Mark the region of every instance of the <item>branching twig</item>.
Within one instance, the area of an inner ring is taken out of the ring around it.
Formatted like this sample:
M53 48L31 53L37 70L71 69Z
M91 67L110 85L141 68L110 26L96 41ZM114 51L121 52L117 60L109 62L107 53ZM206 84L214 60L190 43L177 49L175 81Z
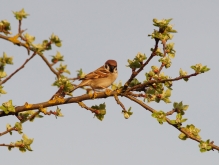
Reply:
M137 85L128 89L127 92L130 91L132 91L136 89L141 88L148 87L148 86L153 84L154 83L164 83L170 81L177 81L185 78L189 78L195 76L196 76L201 73L194 73L189 75L184 76L180 76L172 79L156 80L150 80L142 84Z
M166 120L168 124L169 124L180 131L180 132L184 133L187 137L200 143L201 141L200 139L193 136L189 133L182 127L178 127L172 124L171 125L170 119L166 117ZM127 95L124 96L126 97L133 101L137 103L141 106L147 110L148 110L152 113L156 112L156 110L155 110L141 101L131 96ZM218 150L219 152L219 146L217 146L212 143L210 144L212 148Z
M38 111L29 116L26 120L22 121L22 123L26 122L26 121L30 120L30 121L36 117L41 111L38 110Z
M155 46L153 50L153 51L150 56L146 61L137 71L133 71L132 75L131 76L127 82L125 84L123 90L124 92L126 90L131 82L144 68L156 54L154 53L156 52L158 47L159 39L155 39Z
M59 105L74 103L76 103L87 100L91 100L94 98L90 98L90 96L89 94L85 94L80 96L75 97L63 98L63 102L53 102L51 103L50 101L44 102L33 104L32 105L27 107L28 106L22 105L24 106L19 106L15 107L15 112L9 112L7 115L4 111L0 111L0 117L12 115L14 115L20 112L24 112L25 111L38 109L42 107L44 108L51 107ZM106 92L99 92L95 94L97 94L95 98L97 99L99 98L103 98L112 97L116 92L117 91L113 91L109 94L104 93Z
M31 57L30 57L27 59L26 60L21 67L20 67L16 70L10 75L1 82L0 81L0 85L4 84L6 82L15 74L23 68L24 68L27 62L33 58L36 54L36 52L34 52Z
M50 64L46 58L42 53L38 53L43 60L47 65L52 72L58 77L59 77L59 73L55 71L55 70Z
M48 61L44 56L42 53L38 52L37 53L44 61L52 72L58 77L59 77L59 75L52 67ZM29 52L30 50L34 52L35 50L32 48L31 48L25 43L20 42L19 45L20 46L25 47L27 50L29 55ZM13 42L9 40L10 37L5 36L0 34L0 38L1 38L10 42Z

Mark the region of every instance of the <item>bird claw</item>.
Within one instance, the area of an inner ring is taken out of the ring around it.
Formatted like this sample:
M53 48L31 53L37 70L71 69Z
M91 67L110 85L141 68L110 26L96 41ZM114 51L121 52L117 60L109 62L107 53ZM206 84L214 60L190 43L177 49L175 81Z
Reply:
M111 94L112 90L108 89L106 89L105 92L106 95L109 96Z
M91 99L95 99L97 97L97 93L95 91L93 92L89 91L91 92L88 93Z

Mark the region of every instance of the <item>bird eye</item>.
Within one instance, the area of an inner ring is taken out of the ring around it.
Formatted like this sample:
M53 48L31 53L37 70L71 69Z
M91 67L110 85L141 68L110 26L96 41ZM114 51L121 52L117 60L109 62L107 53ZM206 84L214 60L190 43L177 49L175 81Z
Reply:
M108 71L109 69L109 68L108 64L105 64L104 66Z

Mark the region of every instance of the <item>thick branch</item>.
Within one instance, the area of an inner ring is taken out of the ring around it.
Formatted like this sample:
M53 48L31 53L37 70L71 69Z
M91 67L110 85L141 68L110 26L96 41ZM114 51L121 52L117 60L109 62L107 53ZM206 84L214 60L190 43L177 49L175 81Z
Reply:
M42 108L51 107L64 104L77 103L81 101L88 100L92 100L94 99L90 98L90 95L86 94L76 97L70 97L62 100L64 101L62 102L57 101L53 103L49 102L50 101L34 104L30 107L29 105L28 107L24 105L23 106L19 106L15 107L15 112L11 112L7 114L5 113L3 112L5 111L0 111L0 117L11 115L14 115L20 112ZM111 97L117 92L115 91L114 91L109 94L110 95L105 94L105 92L97 93L96 99L100 98L104 98Z

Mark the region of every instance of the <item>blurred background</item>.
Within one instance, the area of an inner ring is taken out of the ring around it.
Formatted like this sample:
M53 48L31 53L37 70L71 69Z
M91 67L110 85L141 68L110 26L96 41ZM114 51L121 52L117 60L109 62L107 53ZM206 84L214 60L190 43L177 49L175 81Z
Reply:
M154 1L148 0L125 1L77 0L54 1L50 0L27 1L29 0L6 1L0 0L0 20L7 19L11 24L13 35L17 34L18 22L14 17L12 11L20 11L23 7L30 16L22 21L22 29L26 29L28 33L36 37L35 43L41 43L43 39L48 39L52 33L58 35L63 42L61 48L54 47L51 51L45 52L45 56L49 59L59 51L65 57L63 64L67 64L72 77L76 77L76 70L82 69L86 74L103 65L107 59L117 59L119 75L117 81L121 80L124 84L131 74L131 69L126 67L128 59L133 59L138 52L145 53L148 58L155 43L148 36L155 28L152 22L153 18L161 19L174 18L171 22L178 33L174 34L173 42L175 42L176 57L173 59L171 68L162 70L172 77L178 77L180 68L190 73L194 73L190 66L199 63L206 65L212 69L208 72L192 78L187 82L183 81L174 82L170 104L160 103L150 103L149 105L157 110L168 111L172 109L172 103L182 101L190 106L185 115L188 120L185 124L192 124L201 129L200 135L205 140L214 140L216 145L219 145L218 124L219 126L218 95L219 90L218 65L218 42L219 34L217 30L218 24L218 10L219 2L215 0L206 1L202 0L185 1L161 0ZM197 142L190 140L182 141L178 138L179 132L172 127L165 123L161 125L152 117L150 113L134 103L124 98L120 98L127 108L131 106L134 114L126 121L121 113L121 107L117 105L113 98L90 101L84 102L89 106L106 102L107 114L102 122L93 117L93 114L75 104L59 106L65 117L57 119L53 116L46 116L42 119L36 119L33 123L28 122L23 125L24 133L35 140L32 145L33 152L22 153L17 149L13 149L10 153L6 147L0 147L1 163L5 165L24 164L40 165L54 164L101 165L124 164L128 165L137 164L176 164L180 165L189 164L195 165L204 164L218 165L219 159L217 150L200 154ZM2 103L12 99L14 105L22 105L26 102L31 103L39 103L50 99L58 89L50 85L55 81L55 76L40 57L36 56L27 65L5 84L4 88L9 94L0 96L0 102ZM10 56L14 56L14 65L6 65L6 71L8 75L18 68L28 57L26 49L0 39L0 56L5 52ZM0 118L0 132L4 131L7 123L13 125L18 120L13 116ZM5 135L0 138L0 143L10 143L22 138L17 132L13 132L13 136ZM137 78L142 81L146 78L144 74L153 65L158 65L158 58L154 58L151 62ZM76 96L84 93L84 90L78 90L73 94ZM55 110L56 106L48 109Z

